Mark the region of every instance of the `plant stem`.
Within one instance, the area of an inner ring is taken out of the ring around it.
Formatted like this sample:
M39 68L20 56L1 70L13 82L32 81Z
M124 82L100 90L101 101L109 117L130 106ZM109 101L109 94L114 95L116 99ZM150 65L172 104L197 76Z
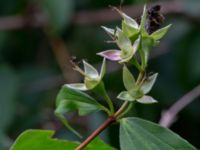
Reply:
M114 112L114 107L112 101L108 95L106 91L104 97L109 106L111 113L112 115Z
M136 58L134 58L129 62L132 64L140 71L142 71L142 69Z
M121 118L130 111L133 105L133 102L130 102L125 110L119 115L118 114L117 120L119 120Z
M93 89L95 93L96 93L103 97L108 105L110 110L110 112L109 116L111 116L114 112L114 108L113 103L109 96L108 95L106 90L105 87L104 83L101 81L98 86L97 86Z
M125 101L122 105L118 110L119 111L115 112L114 117L116 118L121 114L122 114L128 105L129 103L129 101Z
M106 120L105 119L104 123L99 126L89 137L78 146L75 150L81 150L85 147L97 136L105 129L111 124L116 121L118 116L124 112L129 103L127 100L126 102L124 102L117 112L116 112Z
M128 109L131 108L131 105L129 101L125 101L117 111L101 124L89 137L78 146L75 150L82 150L84 148L97 136L105 129L114 122L120 117L121 117L127 112L126 110L128 106ZM107 94L105 90L105 88L103 88L103 93L102 93L108 104L111 110L112 113L112 109L114 112L114 108L112 102ZM136 83L139 84L141 80L142 80L144 76L144 72L142 71L141 71L138 76Z
M89 137L78 146L75 150L81 150L85 147L97 136L106 128L111 124L116 121L115 117L111 116L106 120L105 119L104 123L99 126Z
M107 113L109 117L111 114L111 113L109 109L103 105L100 104L101 109Z

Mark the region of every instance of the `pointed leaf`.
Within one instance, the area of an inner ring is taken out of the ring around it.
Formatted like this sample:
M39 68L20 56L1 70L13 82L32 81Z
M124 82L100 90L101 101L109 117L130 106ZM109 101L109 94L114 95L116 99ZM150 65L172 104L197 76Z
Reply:
M82 138L82 137L69 123L65 117L65 115L64 115L66 111L66 107L68 107L67 102L68 101L61 101L57 107L54 113L55 113L56 117L58 117L59 120L63 123L65 127L73 133L80 138Z
M106 59L114 61L118 61L121 60L120 53L121 55L121 51L119 50L108 50L106 51L101 52L96 54L99 55L106 58Z
M122 30L125 34L126 36L131 37L137 34L138 34L139 30L136 28L134 28L128 25L123 21L122 22Z
M17 138L17 139L13 145L10 150L75 150L78 146L80 143L72 141L68 141L54 138L52 138L55 133L55 131L49 130L28 130L24 132ZM99 138L97 137L84 148L84 150L116 150L116 149L110 146L103 141Z
M147 13L146 4L143 9L143 14L142 14L140 26L140 31L141 29L143 33L145 29L145 25L147 16Z
M118 99L126 101L135 101L135 99L126 91L124 91L120 93L117 97Z
M125 66L127 65L124 65L123 70L123 82L126 89L127 90L129 90L135 86L135 81L134 77L127 67Z
M135 100L138 102L144 104L148 104L157 103L157 102L153 97L149 96L145 96L147 95L143 96L142 98Z
M100 108L100 106L98 102L87 94L77 90L69 88L68 86L63 86L59 92L56 99L56 106L59 107L61 107L58 105L65 104L65 111L61 113L66 113L72 111L79 110L80 111L86 110L85 114L81 113L80 115L86 115L86 114L94 112L99 110ZM64 101L65 101L65 103L61 102Z
M80 83L75 83L71 84L66 84L65 86L69 87L69 88L77 90L84 91L88 90L86 86L84 85L86 84Z
M159 73L156 73L148 77L147 78L144 82L141 87L141 91L142 90L144 94L147 94L152 88L157 78L158 74Z
M167 26L156 31L150 35L154 40L158 40L162 38L168 31L171 26L171 24Z
M149 121L145 121L145 120L133 117L129 118L124 118L120 120L120 144L121 150L195 150L195 149L192 145L175 133L168 129L160 126L157 124L153 123Z
M91 78L93 79L97 79L99 76L99 75L96 69L91 65L85 61L83 59L84 70L85 74Z
M55 132L51 130L28 130L24 132L17 138L17 139L13 145L10 150L66 150L67 147L67 150L74 150L78 145L78 143L70 141L66 141L62 140L54 139L51 137L53 136Z
M124 24L125 23L129 26L136 29L139 27L137 22L132 18L125 14L126 13L121 12L121 14L124 20Z
M101 107L99 103L97 102L91 97L85 93L79 91L68 87L66 85L62 87L57 96L56 101L56 107L55 114L66 127L75 134L79 137L81 137L79 133L74 130L70 125L64 116L64 114L68 113L69 112L75 111L77 110L79 115L83 116L97 111L101 110Z
M106 26L101 26L103 30L104 29L106 32L107 33L112 36L116 35L115 34L115 30L110 28L104 27Z

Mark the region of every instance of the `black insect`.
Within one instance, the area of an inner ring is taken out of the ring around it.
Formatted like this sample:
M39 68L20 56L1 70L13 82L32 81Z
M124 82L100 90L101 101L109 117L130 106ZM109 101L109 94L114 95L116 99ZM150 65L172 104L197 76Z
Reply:
M160 11L161 10L161 6L159 5L155 5L148 9L147 14L147 22L145 27L148 33L150 34L159 29L164 20L164 17Z

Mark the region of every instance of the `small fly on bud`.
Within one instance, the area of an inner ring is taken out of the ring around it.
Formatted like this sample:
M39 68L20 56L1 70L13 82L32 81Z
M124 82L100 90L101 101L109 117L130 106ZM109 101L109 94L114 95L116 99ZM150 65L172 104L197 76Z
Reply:
M164 16L162 14L160 10L161 10L161 6L160 5L156 5L148 9L147 14L147 18L148 20L146 25L146 29L149 34L150 34L159 29L164 20Z

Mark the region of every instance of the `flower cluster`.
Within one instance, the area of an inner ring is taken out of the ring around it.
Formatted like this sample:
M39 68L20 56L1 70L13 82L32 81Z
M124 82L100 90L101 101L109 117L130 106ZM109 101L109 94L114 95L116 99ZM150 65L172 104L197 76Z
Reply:
M98 53L98 55L99 55L113 61L119 61L119 63L123 63L133 61L135 53L138 51L141 59L142 69L144 70L147 64L148 57L150 49L154 46L158 44L160 39L163 37L168 30L171 25L169 25L152 33L151 34L147 32L146 28L147 22L147 14L146 7L144 7L143 14L141 18L140 24L138 24L135 20L128 16L126 14L115 8L123 18L121 28L116 27L116 29L106 28L108 27L102 27L112 38L119 48L119 50L108 50Z
M118 49L112 49L96 53L104 58L100 73L100 75L97 71L93 66L84 61L83 62L84 67L84 71L77 66L76 65L74 69L79 72L84 76L84 83L65 84L67 87L78 90L84 91L88 90L92 90L100 84L105 73L105 59L113 61L118 61L119 63L124 65L123 70L123 80L126 91L121 92L116 98L127 101L136 101L142 103L153 103L157 101L151 97L146 95L151 89L156 79L157 75L158 74L154 74L147 77L145 70L147 66L148 58L151 48L159 43L159 41L166 33L171 25L169 25L163 28L159 29L152 33L147 32L146 27L148 23L146 6L145 5L143 12L139 25L135 20L116 8L115 8L120 15L123 19L122 20L121 28L117 27L114 29L108 28L103 26L102 28L109 34L113 41L118 47ZM126 63L130 63L134 65L138 69L140 73L140 77L136 81L134 77L131 73L126 66Z

